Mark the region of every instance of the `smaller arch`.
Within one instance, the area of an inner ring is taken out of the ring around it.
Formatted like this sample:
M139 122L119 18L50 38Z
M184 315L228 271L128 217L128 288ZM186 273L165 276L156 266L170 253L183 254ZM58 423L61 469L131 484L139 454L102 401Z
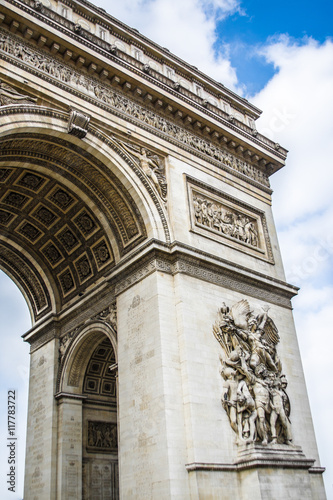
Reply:
M64 355L59 368L59 374L57 388L57 394L61 393L72 394L82 394L84 378L87 366L94 351L105 337L109 339L114 351L116 361L117 363L117 343L116 334L113 328L105 322L100 321L96 321L87 325L76 334Z

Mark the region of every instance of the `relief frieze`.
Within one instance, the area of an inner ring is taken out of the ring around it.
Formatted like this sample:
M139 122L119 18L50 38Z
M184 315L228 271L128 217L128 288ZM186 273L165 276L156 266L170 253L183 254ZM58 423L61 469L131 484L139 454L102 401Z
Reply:
M166 135L181 144L186 148L190 148L214 161L218 162L219 166L226 170L233 170L264 186L269 188L269 180L267 174L245 161L239 158L208 140L200 137L174 123L155 111L139 104L122 93L115 91L111 85L103 84L97 79L81 73L76 69L47 55L43 50L37 49L14 35L0 29L0 50L22 62L42 72L77 91L85 93L88 97L98 101L103 105L119 113L138 121L144 126L148 126L158 132Z
M199 193L193 192L193 202L195 221L196 225L216 231L229 237L257 248L259 247L258 223L256 219L250 217L239 211L233 209L224 204L218 203L203 196Z
M228 245L273 263L273 256L267 226L265 215L264 213L224 193L212 189L198 183L193 178L188 184L188 188L190 211L191 231L213 239L222 241Z

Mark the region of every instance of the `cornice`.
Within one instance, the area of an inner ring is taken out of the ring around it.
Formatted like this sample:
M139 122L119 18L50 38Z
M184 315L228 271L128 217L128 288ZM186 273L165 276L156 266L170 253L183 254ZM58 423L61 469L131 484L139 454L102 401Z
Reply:
M168 95L170 96L171 103L175 104L174 99L180 100L186 106L190 106L209 120L213 120L221 123L222 127L231 134L235 133L243 136L245 141L252 143L254 148L258 147L266 150L268 155L273 153L275 158L279 158L283 161L286 157L287 151L241 122L234 120L230 121L229 115L223 111L209 104L191 92L181 88L174 90L172 81L165 83L167 79L165 76L153 71L149 74L144 71L144 64L136 60L127 54L118 51L118 56L113 55L110 51L111 45L92 34L82 29L80 35L77 35L74 30L75 26L74 23L60 16L46 7L42 7L42 13L33 8L36 3L32 0L23 0L21 3L16 0L8 0L6 1L25 11L41 22L46 24L71 38L76 46L83 45L106 58L112 63L117 65L147 81L149 91L149 84L159 88ZM232 137L223 137L225 141L233 143ZM178 109L178 114L184 113ZM272 172L278 169L274 166ZM115 22L111 16L107 16ZM89 61L85 62L89 67ZM187 108L185 112L190 112ZM127 29L137 33L129 28ZM56 18L55 22L52 18ZM173 112L177 112L175 108Z
M298 288L285 282L215 256L176 241L169 245L161 244L153 240L147 243L134 253L126 266L119 264L110 275L109 281L115 288L115 295L118 295L154 272L158 271L173 275L183 274L239 292L286 308L291 309L290 299L297 294Z
M173 63L178 69L182 67L195 77L199 78L212 86L225 96L227 96L234 102L238 102L245 109L256 117L260 116L261 111L246 99L238 95L234 92L226 87L221 83L214 80L194 66L188 63L176 55L172 53L166 48L161 46L144 35L136 29L129 26L114 17L103 9L94 5L86 0L80 0L76 1L70 0L60 2L72 8L74 12L89 21L100 25L104 22L113 33L117 30L117 35L126 39L130 38L132 44L138 46L140 45L145 51L148 47L160 53L159 58L168 59L168 65ZM28 4L33 4L35 0L21 0ZM84 6L87 10L83 10Z
M18 36L10 35L5 31L1 31L7 34L8 43L3 53L3 59L20 68L75 96L99 107L110 113L135 125L199 157L214 164L220 168L248 182L270 194L268 175L255 165L243 159L234 153L227 150L211 137L200 136L186 128L183 122L178 123L172 116L166 118L165 113L159 112L152 106L145 103L145 96L142 97L141 101L123 91L119 86L115 90L110 84L106 85L98 79L81 72L72 66L56 60L51 64L54 59L44 51L24 42L24 46L30 55L34 55L32 62L21 59L13 55L22 44L22 40ZM80 91L71 83L73 79L82 82L88 88L85 93ZM56 78L49 68L55 68L59 74L63 72L68 80L63 81L61 77ZM238 150L234 142L234 147L232 151ZM92 97L91 88L96 97ZM242 148L245 155L246 150ZM129 107L127 103L132 103Z
M88 324L97 313L108 306L122 293L152 274L158 272L173 276L181 274L225 288L284 308L291 309L291 298L297 294L298 288L285 282L223 259L176 241L170 244L155 240L146 242L115 266L105 281L83 296L79 297L57 315L53 314L45 318L24 334L23 338L31 344L31 351L35 350L51 340L61 337L65 331L75 331Z
M168 65L172 61L176 67L182 67L195 77L200 78L201 82L205 81L214 87L221 94L228 99L239 103L256 117L260 117L261 110L255 106L246 99L238 95L234 92L226 87L221 83L214 80L194 66L188 63L176 55L172 53L166 48L161 46L144 35L134 28L132 28L114 17L102 9L85 0L70 0L66 3L70 6L86 6L90 11L94 12L94 16L102 17L106 19L110 24L126 33L128 33L133 40L135 45L136 40L139 40L144 48L148 45L160 53L163 58L169 60ZM80 13L82 12L82 7L80 8L74 7L75 12ZM90 17L91 21L95 18Z

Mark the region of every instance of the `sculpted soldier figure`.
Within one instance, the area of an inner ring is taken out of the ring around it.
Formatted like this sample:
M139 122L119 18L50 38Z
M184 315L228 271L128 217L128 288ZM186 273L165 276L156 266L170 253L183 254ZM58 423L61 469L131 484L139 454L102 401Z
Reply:
M291 443L292 439L290 425L288 418L286 414L284 400L284 394L282 390L282 382L280 378L276 378L270 391L271 399L271 406L270 425L272 437L272 444L277 443L277 423L280 423L287 443Z
M237 375L237 371L229 367L228 367L221 370L221 375L225 378L225 382L223 386L222 405L228 414L231 426L236 433L238 432L237 417L237 394L238 384Z
M255 372L255 377L251 379L251 384L254 395L255 402L255 406L257 411L257 428L260 436L262 440L262 444L265 445L268 443L268 436L266 422L266 416L269 412L270 408L270 394L268 382L265 378L266 372L264 365L261 364L256 367Z
M238 428L238 435L240 440L243 440L245 437L246 442L253 442L255 439L256 428L255 424L257 416L257 411L255 407L255 403L251 395L245 380L241 380L238 385L237 394L237 406Z

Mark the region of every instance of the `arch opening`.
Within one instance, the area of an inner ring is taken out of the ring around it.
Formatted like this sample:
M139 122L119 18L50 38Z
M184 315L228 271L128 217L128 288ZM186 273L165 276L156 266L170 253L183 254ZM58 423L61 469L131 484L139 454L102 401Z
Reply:
M13 280L1 270L0 275L0 319L1 323L0 334L1 347L0 362L0 388L3 404L2 408L5 409L5 399L9 390L15 390L15 428L18 445L16 451L16 493L18 497L23 498L24 467L26 446L25 439L27 420L28 387L29 375L29 344L22 342L21 335L31 327L31 319L26 300L21 291ZM8 433L8 420L2 417L0 425L0 434L4 440ZM4 474L0 485L1 491L7 491L6 478ZM7 468L8 464L6 458L6 465L3 461L3 467Z
M57 313L105 279L119 261L148 237L156 238L157 214L150 207L149 196L142 183L143 173L139 181L118 150L112 149L110 140L102 155L96 142L101 142L101 134L91 138L90 143L81 141L63 132L48 129L39 123L35 125L22 124L12 131L4 129L0 138L0 264L19 284L29 304L34 323L51 313Z
M71 428L69 443L60 441L58 452L58 464L59 472L65 463L65 478L70 474L71 464L75 471L79 471L76 494L84 500L95 498L114 500L118 500L119 496L117 400L117 373L116 352L114 346L114 338L110 329L103 329L102 325L94 324L82 331L74 341L66 356L66 360L62 367L63 374L60 378L60 392L57 396L58 402L58 422L59 434L62 435L63 429Z
M105 337L94 351L88 364L84 378L82 392L85 397L82 410L82 428L83 432L82 443L82 496L83 500L94 498L115 500L119 498L118 459L117 405L117 383L115 374L109 368L115 365L115 355L110 340Z

